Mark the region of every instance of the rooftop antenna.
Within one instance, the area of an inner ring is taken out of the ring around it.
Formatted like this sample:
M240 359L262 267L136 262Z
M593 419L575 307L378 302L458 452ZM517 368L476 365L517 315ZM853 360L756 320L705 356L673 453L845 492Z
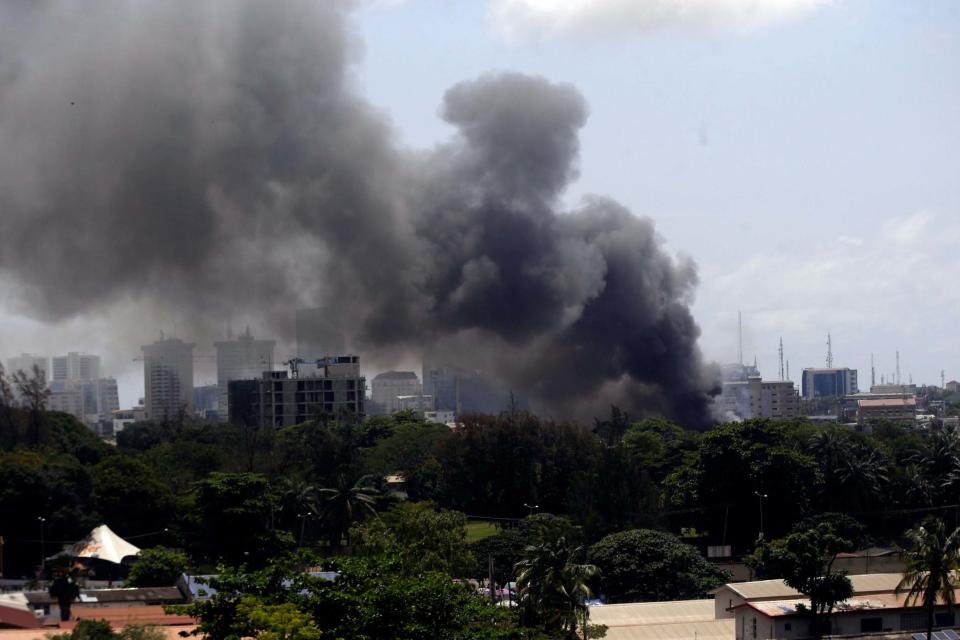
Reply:
M827 346L827 359L826 357L827 368L833 368L832 340L831 335L828 331Z
M900 357L898 349L896 352L896 371L895 384L899 385L901 384L900 365Z
M941 390L945 390L945 371L942 369L940 373L941 381Z
M742 367L743 363L743 356L742 323L742 312L738 310L738 362Z
M779 355L780 375L780 379L781 381L785 380L784 363L784 357L783 340L781 335L779 342L779 347L778 351Z
M787 360L786 363L786 380L790 381L790 367L789 360Z
M912 377L912 373L908 373L908 383L912 385L913 384Z
M874 355L875 354L871 353L871 387L876 386L875 372L874 359Z

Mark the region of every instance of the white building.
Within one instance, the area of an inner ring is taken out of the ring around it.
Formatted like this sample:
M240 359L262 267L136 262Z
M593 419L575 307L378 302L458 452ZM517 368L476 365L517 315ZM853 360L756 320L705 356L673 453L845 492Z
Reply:
M792 381L779 381L763 380L758 376L752 376L742 381L726 381L722 383L722 391L718 401L722 414L729 420L740 420L754 418L783 419L799 416L799 398Z
M218 408L222 416L226 416L228 404L228 383L233 380L248 380L260 378L264 372L272 369L275 340L255 340L248 329L235 340L220 341L215 342L217 367Z
M52 392L47 401L47 408L51 411L57 411L73 415L77 420L84 421L84 405L83 396L79 389L74 389L65 390Z
M174 418L183 409L187 415L192 415L193 371L193 350L195 345L175 338L162 338L151 345L142 346L144 369L145 409L147 420L162 420L166 418Z
M371 399L381 411L388 414L401 410L399 396L414 396L422 393L422 386L415 373L411 371L389 371L376 375L371 382Z
M96 355L71 352L64 356L55 356L51 359L52 367L52 381L60 381L94 380L100 378L100 357Z

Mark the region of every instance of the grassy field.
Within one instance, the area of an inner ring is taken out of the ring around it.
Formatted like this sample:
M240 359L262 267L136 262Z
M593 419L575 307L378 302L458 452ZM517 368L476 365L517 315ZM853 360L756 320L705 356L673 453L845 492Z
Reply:
M487 521L471 521L466 526L467 542L474 542L494 535L499 531L495 523Z

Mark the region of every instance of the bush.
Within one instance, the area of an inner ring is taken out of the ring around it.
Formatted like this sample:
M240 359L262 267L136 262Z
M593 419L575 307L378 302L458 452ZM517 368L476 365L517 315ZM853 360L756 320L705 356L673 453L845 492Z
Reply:
M127 581L127 586L140 587L149 587L170 586L175 584L180 575L189 570L189 560L185 555L179 552L161 547L143 550L139 555L137 562L132 566Z
M115 640L116 636L109 622L104 620L88 619L82 619L77 622L70 636L71 640Z

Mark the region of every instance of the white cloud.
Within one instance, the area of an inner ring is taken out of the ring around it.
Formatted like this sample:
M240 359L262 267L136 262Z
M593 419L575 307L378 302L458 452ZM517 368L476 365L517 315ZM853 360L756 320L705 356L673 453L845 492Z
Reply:
M663 28L752 28L797 17L825 4L828 0L491 0L491 10L496 26L507 39L521 39L532 36L547 36L567 34L590 34L616 32L645 31Z
M894 350L901 349L904 362L904 380L910 371L922 382L939 383L939 369L944 366L954 378L960 369L950 373L951 366L960 361L960 345L946 337L954 334L960 311L960 287L956 287L956 252L960 242L960 216L924 211L880 221L853 237L825 237L823 244L812 251L807 245L784 250L761 252L734 265L701 264L701 281L695 313L703 331L703 345L708 356L728 361L736 351L736 310L743 309L745 326L749 326L746 354L759 353L761 368L767 375L776 370L776 347L779 336L783 336L797 373L802 366L822 365L826 332L833 332L835 352L841 352L844 366L859 366L867 377L870 352L876 352L887 374L892 366Z

